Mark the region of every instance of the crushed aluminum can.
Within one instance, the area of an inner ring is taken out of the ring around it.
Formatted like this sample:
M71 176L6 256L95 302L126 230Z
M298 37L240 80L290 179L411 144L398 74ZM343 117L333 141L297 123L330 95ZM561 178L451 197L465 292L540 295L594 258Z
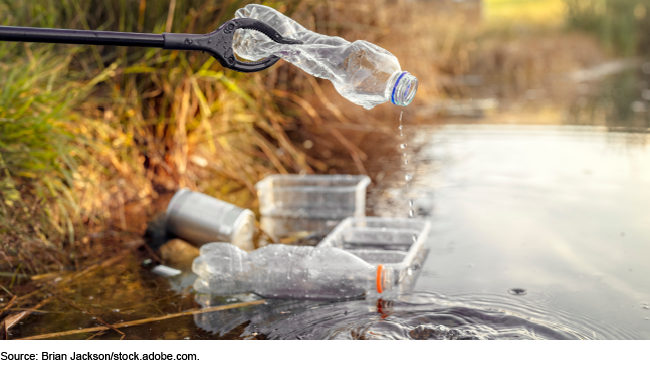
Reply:
M254 213L248 209L244 209L204 194L186 189L180 190L174 195L167 208L166 215L166 222L167 230L180 238L192 243L201 244L212 242L228 242L248 252L254 249L253 236L256 230Z

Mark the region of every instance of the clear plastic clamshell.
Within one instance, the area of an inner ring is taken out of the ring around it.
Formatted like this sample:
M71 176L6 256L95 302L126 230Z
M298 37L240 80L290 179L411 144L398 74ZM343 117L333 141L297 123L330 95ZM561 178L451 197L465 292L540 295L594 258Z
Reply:
M427 255L427 250L425 244L430 228L430 224L426 219L369 217L359 218L350 217L344 220L324 239L319 243L317 247L335 247L343 249L359 257L370 264L384 266L384 270L389 269L393 270L394 285L396 289L384 296L398 295L410 291L415 283L421 267Z

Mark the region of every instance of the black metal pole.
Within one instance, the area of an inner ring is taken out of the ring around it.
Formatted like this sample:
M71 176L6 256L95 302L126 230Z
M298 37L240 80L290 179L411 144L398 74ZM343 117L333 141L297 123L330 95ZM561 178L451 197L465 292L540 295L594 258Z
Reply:
M29 42L74 44L89 45L103 45L126 46L148 47L163 48L164 42L164 38L162 34L131 33L123 32L93 31L58 29L40 28L0 26L0 41Z

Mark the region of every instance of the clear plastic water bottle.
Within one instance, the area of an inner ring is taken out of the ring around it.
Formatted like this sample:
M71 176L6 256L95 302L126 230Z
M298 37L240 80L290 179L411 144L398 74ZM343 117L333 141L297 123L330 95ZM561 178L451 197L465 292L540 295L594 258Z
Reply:
M275 43L259 32L243 29L237 30L233 43L234 52L242 58L253 61L273 55L280 57L314 76L330 80L341 95L366 109L371 109L376 105L389 101L397 105L405 106L411 103L417 90L419 80L407 72L401 70L398 59L388 51L371 43L361 40L349 42L342 38L323 35L308 30L296 22L270 7L254 4L250 4L236 12L236 18L252 18L263 21L273 27L283 36L302 41L303 45L286 45Z
M197 292L222 295L246 292L253 292L261 296L269 298L336 299L359 297L368 294L389 294L394 286L394 273L383 265L371 265L354 255L338 248L326 247L291 246L278 244L270 245L248 253L228 243L210 243L201 247L201 255L194 260L192 269L199 277L193 286Z

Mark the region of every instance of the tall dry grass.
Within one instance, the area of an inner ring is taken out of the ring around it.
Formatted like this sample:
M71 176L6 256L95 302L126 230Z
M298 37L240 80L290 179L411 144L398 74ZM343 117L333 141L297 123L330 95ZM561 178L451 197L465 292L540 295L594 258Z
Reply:
M67 253L74 257L75 226L88 214L84 206L88 196L100 192L101 181L88 180L85 170L101 171L104 167L100 162L103 145L87 133L78 133L82 118L72 112L74 106L98 83L108 79L113 71L110 67L86 81L76 81L67 68L76 51L73 47L67 56L53 55L48 47L26 47L16 44L0 44L1 91L0 91L0 238L2 245L0 262L4 264L17 260L33 271L41 265L39 259L45 255L48 261L63 262L57 257L64 250L64 241L69 243ZM23 51L26 59L12 56ZM85 130L95 130L93 126L86 126ZM110 127L102 130L110 133Z

